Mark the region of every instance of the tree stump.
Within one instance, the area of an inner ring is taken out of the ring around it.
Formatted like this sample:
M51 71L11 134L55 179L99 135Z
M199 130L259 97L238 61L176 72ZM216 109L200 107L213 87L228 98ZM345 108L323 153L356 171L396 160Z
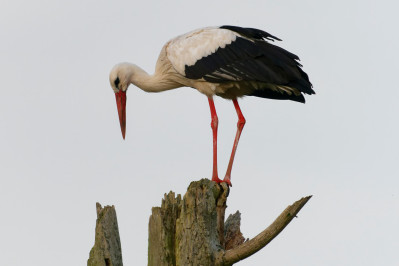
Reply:
M179 266L192 265L231 265L250 256L265 246L284 229L311 197L309 196L301 199L286 208L280 216L267 228L253 239L246 241L240 231L240 216L239 212L229 217L225 224L224 219L227 199L229 192L229 188L225 183L219 184L207 179L203 179L199 181L192 182L182 200L180 195L176 195L172 192L164 196L161 207L153 207L149 222L148 266L154 266L175 265Z
M87 262L87 266L123 266L122 259L121 245L117 220L115 208L114 206L105 206L103 209L100 204L96 202L97 216L95 234L95 243L93 247L90 252L90 256Z
M167 196L165 193L165 197L162 201L161 207L153 207L149 222L149 238L148 261L148 265L176 265L175 246L176 221L180 212L180 208L181 196L179 195L175 199L175 194L171 191Z

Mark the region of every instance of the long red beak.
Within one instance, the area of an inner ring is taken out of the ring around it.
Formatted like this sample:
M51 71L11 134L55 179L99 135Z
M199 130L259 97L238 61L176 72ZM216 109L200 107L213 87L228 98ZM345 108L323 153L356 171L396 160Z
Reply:
M126 121L126 92L123 92L121 89L119 92L115 93L117 106L119 117L121 130L123 138L124 139L125 139Z

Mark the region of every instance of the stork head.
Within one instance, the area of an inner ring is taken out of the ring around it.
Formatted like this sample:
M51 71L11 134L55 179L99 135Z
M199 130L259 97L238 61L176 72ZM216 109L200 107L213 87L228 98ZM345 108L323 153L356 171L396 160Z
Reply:
M115 94L121 129L123 139L125 139L126 121L126 92L130 83L132 75L133 74L131 70L130 64L126 63L122 63L113 67L110 74L110 84Z

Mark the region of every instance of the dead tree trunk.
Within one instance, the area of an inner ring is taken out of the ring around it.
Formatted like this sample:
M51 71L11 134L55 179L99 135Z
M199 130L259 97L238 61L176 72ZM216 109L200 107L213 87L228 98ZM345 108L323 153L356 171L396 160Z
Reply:
M225 224L224 219L227 198L230 190L224 183L220 185L207 179L203 179L196 182L192 182L182 200L172 192L165 196L160 207L153 207L149 223L148 266L191 265L231 265L250 256L265 246L285 228L310 198L310 196L301 199L286 208L283 212L268 228L252 239L245 242L240 230L240 214L230 215Z
M90 252L90 256L87 262L87 266L123 266L122 260L121 245L120 240L117 220L116 213L114 206L105 206L103 209L100 204L96 202L97 216L96 226L95 233L95 243L93 247Z

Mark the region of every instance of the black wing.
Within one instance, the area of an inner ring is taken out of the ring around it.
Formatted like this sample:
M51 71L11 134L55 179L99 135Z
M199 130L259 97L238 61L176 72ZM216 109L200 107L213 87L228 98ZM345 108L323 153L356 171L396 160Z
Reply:
M218 83L232 81L254 81L281 86L293 87L306 94L314 94L312 86L306 73L301 68L301 64L296 60L299 60L298 56L270 43L265 40L281 40L276 37L266 32L257 29L232 26L223 26L219 28L232 30L243 37L237 37L235 41L223 48L218 48L214 53L200 59L193 66L185 66L185 74L187 78L194 79L205 79L206 81ZM258 91L254 91L254 96L271 98L281 98L278 93L273 97L274 93L267 90L262 90Z

